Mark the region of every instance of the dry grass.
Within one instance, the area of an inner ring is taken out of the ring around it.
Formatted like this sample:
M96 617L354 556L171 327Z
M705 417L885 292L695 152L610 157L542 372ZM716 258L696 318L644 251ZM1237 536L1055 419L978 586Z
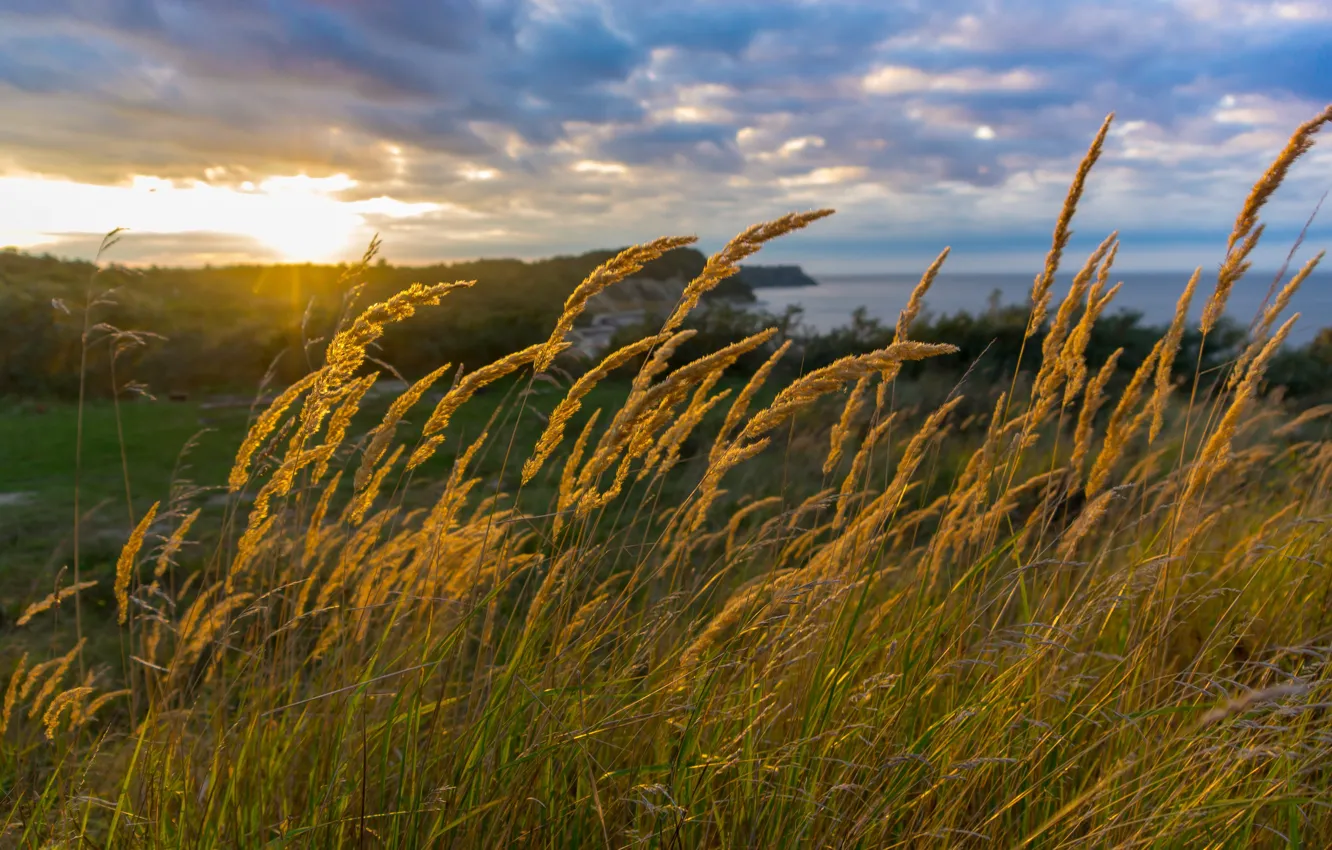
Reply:
M1099 420L1119 357L1087 363L1088 331L1112 298L1113 235L1089 256L1052 320L1030 395L1000 394L980 436L959 422L960 393L930 412L888 409L900 363L950 351L907 338L921 298L913 296L891 346L799 376L751 412L788 346L763 333L681 366L672 362L685 318L701 296L765 242L826 215L821 211L754 226L712 258L658 334L612 353L573 384L535 447L501 443L494 423L461 453L446 482L419 482L414 471L445 439L452 415L480 389L512 372L546 370L587 298L684 239L663 239L618 255L578 288L549 340L458 378L414 437L397 441L404 416L447 366L416 383L360 443L347 435L370 378L356 376L383 326L443 299L454 285L420 286L366 310L331 340L326 365L287 391L257 420L228 484L256 496L200 569L183 574L175 561L197 511L167 533L148 512L124 549L114 584L130 665L65 682L83 643L11 674L0 719L0 758L9 806L3 841L24 846L735 847L1320 845L1332 833L1328 536L1332 443L1301 438L1325 410L1288 422L1259 399L1264 367L1291 327L1266 314L1232 389L1199 411L1175 395L1170 372L1196 274L1167 333ZM1317 122L1305 126L1260 183L1236 226L1223 276L1232 285L1260 228L1255 214L1307 146ZM1032 330L1046 323L1055 271L1108 122L1078 170L1033 294ZM567 454L558 455L570 420L595 383L641 355L643 363L620 410L594 412ZM771 357L722 413L718 381L743 353L763 350ZM492 440L514 474L484 481L471 467ZM28 609L32 628L87 585L62 589ZM923 295L945 256L921 280ZM879 381L873 415L865 394ZM156 559L150 583L139 561Z

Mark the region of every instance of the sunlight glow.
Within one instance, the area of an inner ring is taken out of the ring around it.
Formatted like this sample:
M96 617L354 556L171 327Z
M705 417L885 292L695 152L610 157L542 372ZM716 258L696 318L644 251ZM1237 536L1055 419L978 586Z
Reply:
M106 186L33 176L0 177L0 195L9 202L0 207L0 244L26 248L47 243L67 234L100 234L121 226L138 233L177 234L201 232L247 236L290 262L333 260L355 250L358 233L367 226L367 217L408 218L440 210L439 203L405 203L386 196L354 201L341 200L336 194L356 187L357 182L343 173L324 177L280 175L236 187L215 185L201 181L172 181L150 176L136 176L126 185Z

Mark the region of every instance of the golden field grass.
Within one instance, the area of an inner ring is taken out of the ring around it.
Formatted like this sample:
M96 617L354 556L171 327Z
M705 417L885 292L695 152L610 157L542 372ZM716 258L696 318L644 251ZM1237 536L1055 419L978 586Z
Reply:
M1192 299L1203 299L1203 333L1214 325L1261 235L1259 211L1332 114L1332 106L1298 130L1244 203L1214 284L1184 280L1176 318L1141 368L1117 381L1116 359L1087 363L1089 329L1113 301L1114 235L1084 260L1067 294L1052 292L1074 215L1110 124L1101 128L1076 176L1034 288L1028 335L1041 365L997 389L961 386L940 406L919 410L900 404L895 381L902 364L950 350L910 339L912 321L945 256L925 273L891 344L768 387L769 366L741 385L725 375L741 355L765 351L770 366L793 354L768 331L684 364L671 355L693 332L680 329L700 298L764 244L829 213L794 214L748 229L711 258L657 333L614 352L577 379L553 365L586 300L687 239L663 239L624 251L583 281L548 340L466 373L443 364L399 397L367 433L350 426L376 376L366 358L385 327L424 309L445 309L456 283L416 286L344 320L317 370L291 386L254 421L226 483L238 500L214 522L223 529L197 570L178 565L201 509L169 498L136 520L111 586L122 626L120 670L87 663L80 598L92 589L75 565L65 585L24 613L22 629L73 619L72 638L52 655L24 657L5 680L0 763L6 806L0 841L22 847L460 847L1325 846L1332 835L1332 571L1328 570L1332 455L1317 408L1293 419L1262 395L1264 368L1292 327L1284 309L1317 257L1277 291L1231 370L1174 386L1171 370ZM564 393L537 440L518 441L498 423L470 441L422 505L404 497L473 395L511 376ZM580 410L600 380L624 365L638 369L619 406ZM497 453L517 486L505 492L473 473L481 451Z

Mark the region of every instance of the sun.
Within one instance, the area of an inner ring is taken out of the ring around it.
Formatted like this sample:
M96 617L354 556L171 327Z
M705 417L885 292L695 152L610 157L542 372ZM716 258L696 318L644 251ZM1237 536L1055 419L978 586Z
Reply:
M339 174L329 178L311 178L304 176L268 178L246 194L251 201L251 215L244 225L246 234L272 249L286 262L313 262L333 260L350 249L352 238L364 220L351 203L338 199L334 194L354 187L356 183L345 175Z
M26 247L50 242L53 235L76 233L101 234L119 226L135 234L226 234L247 237L256 244L255 261L328 262L360 254L374 219L397 219L423 215L441 208L439 204L425 202L405 203L386 196L347 201L342 194L359 184L345 173L328 176L274 175L256 184L220 185L199 180L175 181L141 175L120 186L94 185L37 176L0 177L0 195L24 201L0 208L0 243Z

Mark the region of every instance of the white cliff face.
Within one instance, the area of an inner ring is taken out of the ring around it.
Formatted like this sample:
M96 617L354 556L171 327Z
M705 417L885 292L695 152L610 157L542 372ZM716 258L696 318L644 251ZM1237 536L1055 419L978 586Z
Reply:
M680 276L662 280L639 278L628 278L613 285L590 299L585 313L590 316L601 314L634 311L650 312L654 308L672 309L683 293L688 281Z
M688 281L678 277L664 280L629 278L617 283L590 299L579 324L567 337L577 351L590 358L598 356L607 349L616 332L624 328L640 324L653 315L665 316L675 307L683 293Z
M578 351L590 358L605 352L616 332L624 328L641 324L652 317L665 318L675 309L689 281L683 277L678 276L665 279L628 278L613 285L590 299L578 325L566 337ZM703 300L695 308L695 313L708 310L709 301Z

